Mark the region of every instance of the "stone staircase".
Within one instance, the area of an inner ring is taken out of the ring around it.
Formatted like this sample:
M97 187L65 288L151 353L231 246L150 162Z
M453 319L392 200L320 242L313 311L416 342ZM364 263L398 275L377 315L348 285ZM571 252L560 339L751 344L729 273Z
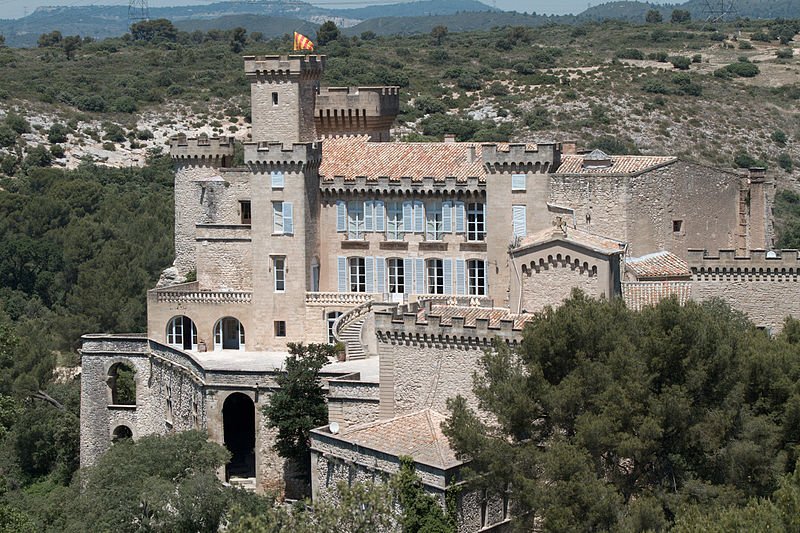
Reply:
M365 322L365 316L347 324L342 330L338 336L343 344L344 342L347 360L358 360L365 359L366 355L362 339L362 329Z

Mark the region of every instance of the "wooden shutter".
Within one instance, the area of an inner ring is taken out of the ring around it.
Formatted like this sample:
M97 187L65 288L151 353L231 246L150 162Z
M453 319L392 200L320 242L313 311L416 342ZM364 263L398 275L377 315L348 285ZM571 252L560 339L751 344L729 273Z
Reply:
M414 201L414 233L424 233L424 206L422 201Z
M512 191L526 191L526 174L512 174Z
M364 201L364 228L365 232L370 232L374 231L374 205L373 201Z
M375 257L375 273L376 283L375 292L382 294L386 292L386 262L385 258L381 257Z
M484 266L484 275L483 286L484 290L483 293L484 295L488 295L488 289L489 285L488 281L489 273L489 265L487 260L483 260Z
M383 200L375 200L374 203L374 208L375 226L374 230L377 232L385 232L385 208Z
M404 269L404 293L408 295L413 293L413 288L412 284L413 276L413 259L409 258L403 259Z
M375 293L375 282L374 284L375 276L374 257L365 257L365 275L366 279L365 286L365 293Z
M336 228L337 232L345 232L347 228L346 210L346 206L345 202L341 200L336 200L337 217Z
M522 205L513 205L512 210L513 236L516 237L523 237L527 234L526 221L526 206Z
M442 204L442 229L443 233L452 233L452 205L450 201L443 201Z
M284 175L282 171L271 171L271 188L284 188Z
M402 206L403 212L403 232L408 233L413 233L413 205L411 201L404 201Z
M453 269L453 259L443 259L443 272L444 294L453 294L453 281L452 277Z
M346 257L339 256L337 259L338 288L338 292L347 292L347 261Z
M456 262L456 291L458 295L466 295L466 265L465 260L459 259Z
M416 294L425 294L425 275L424 260L418 257L415 261L414 277L415 281L415 290Z
M465 206L464 202L457 201L455 204L455 233L465 233Z
M283 234L293 234L293 207L291 202L283 202L282 211L283 209Z

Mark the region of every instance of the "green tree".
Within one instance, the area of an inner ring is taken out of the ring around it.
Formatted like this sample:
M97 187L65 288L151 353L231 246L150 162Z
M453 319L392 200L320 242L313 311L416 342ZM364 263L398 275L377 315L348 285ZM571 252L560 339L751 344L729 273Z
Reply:
M691 20L691 15L689 11L684 9L674 9L671 14L671 23L676 24L688 22Z
M328 20L320 26L317 32L317 43L319 46L323 46L340 38L341 33L339 29L333 21Z
M131 35L134 40L152 42L168 41L173 42L177 40L177 28L167 19L159 19L147 20L133 23L130 29Z
M645 21L649 24L659 24L663 22L663 17L660 11L653 9L649 9L645 16Z
M443 25L438 25L433 27L430 34L432 41L437 45L441 45L448 34L448 28Z
M434 496L425 492L420 479L416 474L413 458L406 456L400 458L400 468L398 473L391 482L402 512L399 522L404 533L455 533L456 529L455 518L455 509L450 508L448 513L443 509L438 499Z
M280 388L273 394L268 405L264 407L264 413L268 419L268 427L278 429L274 447L280 456L293 461L299 469L300 478L310 480L309 447L308 441L311 429L324 425L328 419L327 405L320 378L320 371L329 361L334 354L332 346L327 344L316 344L288 343L289 356L286 360L286 370L275 379Z
M31 132L31 127L29 122L23 117L15 113L7 113L5 120L5 125L11 129L18 134L29 133Z
M74 56L75 52L82 46L83 42L79 35L69 36L65 37L61 43L62 48L67 59L67 60L71 60Z
M39 47L50 47L57 46L62 42L63 37L60 31L55 30L49 33L41 34L37 42Z
M231 32L231 37L230 48L233 53L240 53L244 48L246 44L247 38L247 32L245 28L241 27L235 27Z
M48 141L53 144L58 143L64 143L67 141L67 137L69 130L64 124L58 123L54 123L48 130Z

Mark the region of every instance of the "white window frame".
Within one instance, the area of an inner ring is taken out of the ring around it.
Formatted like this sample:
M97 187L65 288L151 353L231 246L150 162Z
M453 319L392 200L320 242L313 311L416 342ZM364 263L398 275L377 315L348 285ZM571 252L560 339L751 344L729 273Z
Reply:
M181 349L185 349L184 340L187 333L184 330L184 319L189 321L190 325L190 331L188 334L191 338L191 350L197 350L198 338L196 326L192 320L184 315L177 315L168 322L166 336L168 345Z
M240 351L245 351L245 330L240 320L230 316L227 316L219 319L214 326L214 351L220 351L224 349L223 346L223 321L227 319L237 320L237 331L239 344L238 349Z
M425 265L426 271L426 281L427 285L426 290L428 294L444 294L444 260L436 258L426 259Z
M283 293L286 289L286 256L273 256L272 260L274 285L274 291L277 293Z
M389 258L387 261L388 283L387 290L389 294L404 294L405 290L405 276L407 275L405 271L403 258Z
M365 211L364 202L360 201L351 201L347 203L347 240L363 240L365 236Z
M511 191L527 191L527 174L520 173L518 174L512 174L511 181Z
M486 235L486 204L481 202L467 203L467 241L474 242L480 242L485 241Z
M404 236L403 207L402 202L388 202L386 205L386 239L392 241L402 241Z
M273 235L294 235L293 212L292 203L283 201L273 201Z
M344 313L338 311L329 312L326 316L328 344L335 344L336 340L333 331L333 326L336 319Z
M348 278L349 292L366 293L366 257L350 257L348 260Z
M442 241L444 233L443 208L442 203L443 202L435 201L426 203L425 208L425 239L428 241Z
M486 288L486 261L482 259L471 259L467 261L468 294L472 296L485 296Z

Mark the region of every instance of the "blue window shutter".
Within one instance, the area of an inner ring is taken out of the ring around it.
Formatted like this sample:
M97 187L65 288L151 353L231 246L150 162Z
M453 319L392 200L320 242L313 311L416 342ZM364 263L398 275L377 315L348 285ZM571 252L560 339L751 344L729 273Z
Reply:
M283 202L283 234L293 234L293 207L291 202Z
M458 259L456 262L456 291L458 295L466 295L466 264L464 260Z
M374 201L375 231L378 232L385 232L385 213L384 202L381 200Z
M424 205L422 201L414 201L414 233L424 233Z
M346 206L345 202L341 200L337 200L336 203L337 213L337 217L336 228L337 232L346 232Z
M526 219L526 205L513 205L512 210L513 236L516 237L523 237L527 234Z
M272 188L284 188L284 175L282 171L271 171L271 184Z
M376 283L375 292L382 294L386 292L386 265L385 258L381 257L375 257L375 271Z
M412 284L413 276L413 259L409 258L405 258L403 261L404 267L404 293L408 295L413 293L413 288Z
M526 191L526 174L512 174L512 191Z
M415 282L416 286L415 289L416 294L425 294L425 277L424 260L418 257L415 261Z
M338 292L347 292L347 262L346 257L339 256L337 259L338 287Z
M373 201L364 201L364 229L366 232L370 232L374 231L374 205Z
M280 234L284 233L284 227L283 223L284 219L283 214L283 204L280 202L273 202L273 234Z
M366 278L365 289L367 293L375 293L375 285L374 281L375 277L374 257L365 257L365 276Z
M489 286L488 280L489 276L489 265L487 260L484 260L484 289L483 294L488 296L489 292L488 293Z
M453 264L453 259L443 259L443 272L444 294L448 294L448 295L453 293L453 282L452 278Z
M413 233L413 206L411 201L403 201L403 232L408 233Z
M455 233L465 233L465 206L464 202L459 201L455 203Z
M450 201L444 201L442 204L442 231L445 233L452 233L452 205Z

